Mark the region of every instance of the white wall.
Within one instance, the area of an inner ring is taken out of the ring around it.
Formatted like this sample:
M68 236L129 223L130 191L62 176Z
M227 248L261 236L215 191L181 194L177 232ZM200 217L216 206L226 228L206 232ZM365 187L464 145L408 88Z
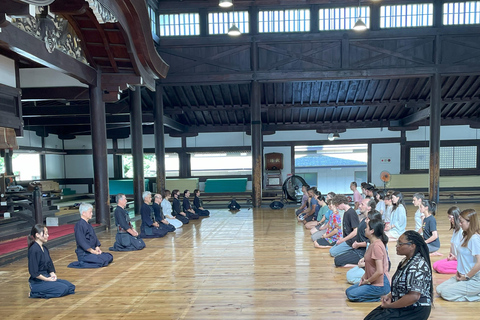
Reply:
M441 140L456 140L479 139L480 137L480 129L472 129L467 125L462 126L445 126L441 127L440 134ZM407 141L429 141L430 137L430 129L427 125L423 127L419 127L419 129L412 131L407 131L406 135Z
M65 178L65 174L64 170L65 168L64 163L64 159L65 155L46 154L45 156L46 168L46 179L63 179Z
M400 171L400 155L401 149L400 144L396 143L391 143L389 144L373 144L372 147L371 167L372 181L377 187L383 186L383 183L380 178L381 171L387 171L391 174L398 174Z
M41 137L37 136L36 133L37 132L25 130L24 131L23 137L17 137L17 142L19 146L28 147L37 147L41 148L42 146Z
M19 70L20 84L21 88L49 87L87 87L89 86L80 82L80 81L60 72L50 68L23 68Z
M16 88L15 66L15 64L14 60L8 58L2 55L0 55L0 84Z
M201 133L195 137L187 137L187 147L208 147L212 146L216 147L229 146L251 146L251 136L249 136L245 133L241 132L226 132L222 133Z

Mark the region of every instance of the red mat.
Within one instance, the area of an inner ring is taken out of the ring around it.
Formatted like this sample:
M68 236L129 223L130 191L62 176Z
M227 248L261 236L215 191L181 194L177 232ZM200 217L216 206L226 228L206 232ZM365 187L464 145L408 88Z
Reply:
M22 249L27 248L28 244L27 241L27 237L23 237L7 241L0 243L0 256L15 251ZM51 240L70 234L74 233L74 224L67 224L69 225L64 225L56 227L48 227L49 240ZM48 247L48 241L47 244Z

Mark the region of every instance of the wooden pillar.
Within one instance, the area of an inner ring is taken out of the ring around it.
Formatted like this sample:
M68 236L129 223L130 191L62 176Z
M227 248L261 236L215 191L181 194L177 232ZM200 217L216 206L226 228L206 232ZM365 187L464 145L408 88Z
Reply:
M4 161L5 171L6 175L13 175L13 159L12 161L13 153L13 149L8 149L6 153L5 151Z
M97 86L90 86L90 99L91 131L93 158L94 180L96 222L103 225L110 229L109 193L108 172L106 127L105 104L102 99L103 93L101 87L101 74L98 70L97 81Z
M144 191L144 178L143 155L143 141L142 137L143 133L142 126L142 117L141 94L141 86L135 86L133 90L130 91L130 111L131 133L131 140L133 164L133 173L134 201L135 211L138 215L140 208L143 202L142 198L142 194Z
M252 161L252 201L253 207L260 207L262 202L262 160L263 156L262 143L263 138L262 133L261 110L261 102L260 85L257 81L253 81L251 89L251 129Z
M154 132L155 144L156 166L156 193L164 193L166 186L166 179L165 156L165 144L164 123L163 86L157 82L156 87L154 106Z
M47 179L46 164L46 157L45 153L41 153L39 158L40 166L40 178L41 180L45 180ZM42 151L45 151L45 137L43 136L41 137Z
M119 179L123 178L123 174L122 157L121 155L117 154L118 150L118 141L117 137L112 139L113 151L113 165L114 177L115 179Z
M429 195L429 199L438 203L439 201L439 189L440 167L440 139L441 117L441 82L439 73L435 73L431 78L431 88L430 121L430 159L429 174L430 178Z
M186 141L186 137L182 135L182 150L179 154L179 176L182 178L189 178L191 175L191 155L186 152L186 146L187 148Z

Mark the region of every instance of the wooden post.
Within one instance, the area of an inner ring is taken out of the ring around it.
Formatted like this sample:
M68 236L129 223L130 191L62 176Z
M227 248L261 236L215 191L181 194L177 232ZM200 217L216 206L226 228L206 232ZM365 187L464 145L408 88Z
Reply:
M101 72L98 70L97 79L97 86L90 86L90 99L91 131L93 158L94 179L95 205L96 223L104 225L108 228L110 228L110 212L109 208L110 202L109 195L108 172L106 127L105 104L103 101L103 93L101 89Z
M440 166L440 139L441 117L441 82L439 73L435 73L431 78L431 90L430 123L430 159L429 174L430 178L429 195L429 199L438 203L439 201L439 188Z
M140 208L143 202L142 195L144 191L144 177L143 154L143 142L142 138L143 134L142 125L141 86L135 86L133 91L130 91L130 104L131 140L133 164L133 173L134 201L135 211L138 215Z
M253 81L251 89L251 133L252 155L252 201L253 207L260 208L262 201L262 160L263 156L262 147L262 139L263 141L262 133L261 110L261 102L260 85L257 81Z
M163 87L161 84L157 83L156 88L154 104L154 132L155 144L156 166L156 193L164 193L166 186L166 179L165 156L165 145L164 122Z

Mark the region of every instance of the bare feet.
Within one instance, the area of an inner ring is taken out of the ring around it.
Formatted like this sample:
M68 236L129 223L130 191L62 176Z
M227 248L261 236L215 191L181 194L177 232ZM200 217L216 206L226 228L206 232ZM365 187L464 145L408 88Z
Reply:
M430 256L443 256L443 254L437 251L437 252L430 253Z

